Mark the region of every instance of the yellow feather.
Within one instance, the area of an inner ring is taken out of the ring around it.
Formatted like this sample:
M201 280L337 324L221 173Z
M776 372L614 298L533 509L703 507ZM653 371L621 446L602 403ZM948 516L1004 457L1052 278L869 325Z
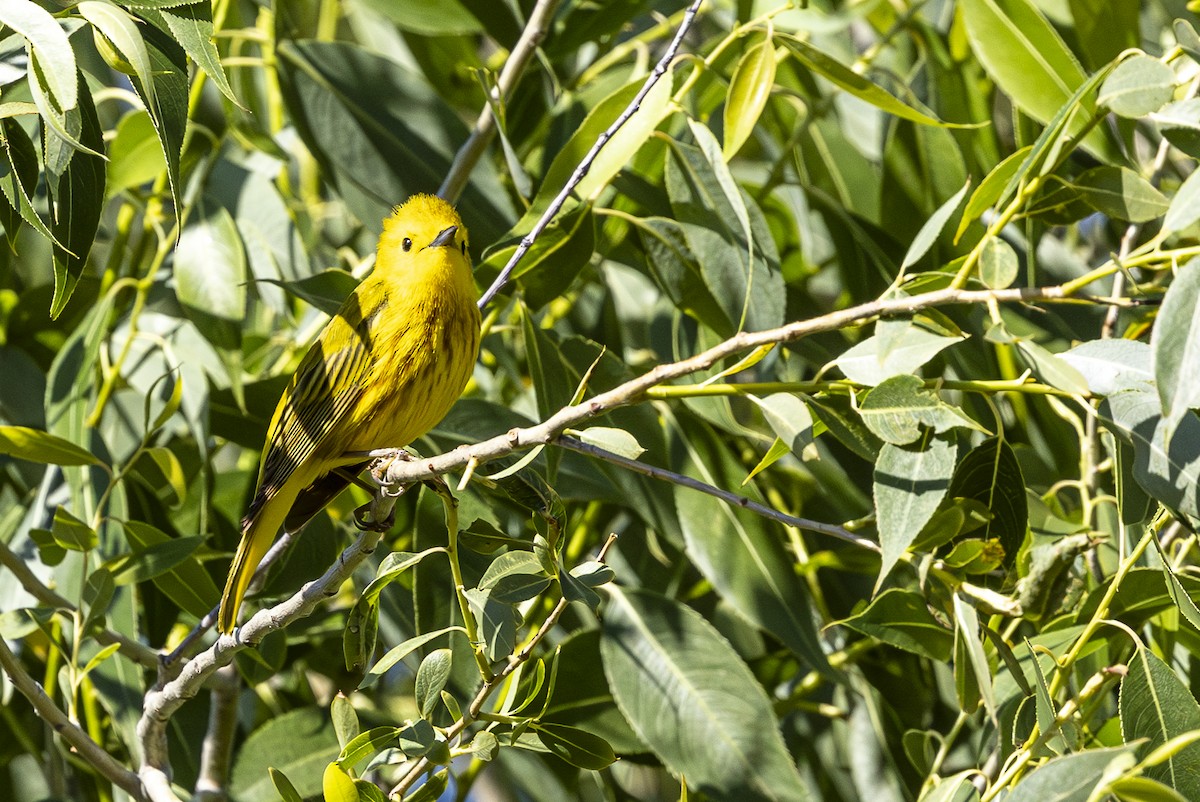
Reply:
M413 196L385 220L374 271L353 292L307 352L275 410L266 438L255 497L243 522L242 539L231 567L221 604L218 626L223 633L233 631L243 596L258 565L301 495L335 468L363 462L351 453L407 445L437 424L455 402L470 377L479 351L480 317L467 249L467 230L451 205L431 195Z

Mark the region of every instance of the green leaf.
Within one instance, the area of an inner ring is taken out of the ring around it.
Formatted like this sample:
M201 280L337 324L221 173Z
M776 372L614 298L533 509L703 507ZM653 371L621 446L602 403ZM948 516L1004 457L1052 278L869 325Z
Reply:
M138 549L131 554L117 560L111 567L117 586L150 580L172 569L194 554L204 542L204 538L200 536L174 538L154 543L147 547Z
M487 593L491 599L506 604L517 604L535 597L548 587L551 581L538 558L533 553L526 551L510 551L499 556L491 563L478 583L478 590Z
M1187 799L1169 787L1158 782L1144 777L1136 777L1124 776L1110 784L1106 790L1111 791L1120 802L1187 802Z
M1163 300L1151 338L1155 379L1166 425L1165 440L1171 440L1176 428L1190 410L1200 407L1200 371L1195 370L1200 351L1200 258L1192 260L1179 269Z
M269 767L268 771L271 781L283 802L302 802L304 801L295 787L283 772L273 767Z
M361 802L359 794L354 780L343 767L336 762L331 762L325 768L322 779L322 799L326 802Z
M492 661L498 661L511 654L516 647L516 627L518 614L513 605L496 600L488 593L475 588L465 592L470 608L478 623L485 645L485 656Z
M399 733L399 747L404 754L409 757L418 757L423 756L429 752L437 742L437 735L432 725L426 719L418 719L401 729Z
M1196 498L1200 485L1200 420L1194 414L1185 414L1178 425L1172 427L1161 414L1161 403L1157 394L1147 391L1127 390L1110 395L1101 405L1099 414L1110 430L1134 445L1134 478L1147 493L1173 510L1194 517L1200 516L1200 501ZM1168 438L1168 429L1173 432Z
M875 435L886 442L900 446L914 442L922 435L922 427L928 427L940 434L958 426L981 430L980 426L958 409L943 402L935 391L925 389L920 378L909 374L900 374L885 380L868 393L860 408L861 419Z
M116 588L111 572L103 567L98 567L90 573L84 587L81 599L84 616L81 628L84 632L89 631L92 625L103 620L113 599Z
M574 433L583 442L633 460L638 459L645 450L631 433L621 429L610 427L591 427Z
M56 543L63 548L68 550L86 552L96 548L99 544L98 534L88 525L74 516L63 507L59 506L55 510L51 532Z
M363 0L364 5L389 19L403 30L427 36L441 36L477 34L483 31L482 23L458 0L409 0L404 3L395 3L388 0Z
M598 771L608 767L617 760L612 748L603 738L578 728L562 724L544 723L534 726L536 734L544 746L553 754L569 764L584 769Z
M766 38L752 46L742 55L730 81L724 109L724 138L722 154L726 161L730 160L748 140L764 109L774 84L776 68L775 47L772 37L768 34Z
M522 289L522 298L532 310L539 310L563 295L595 253L596 228L591 206L583 205L555 218L527 251L510 278ZM498 275L520 245L521 238L512 237L488 250L486 257L478 272L481 278Z
M1119 702L1122 736L1127 744L1147 738L1149 749L1157 748L1173 738L1200 728L1200 707L1188 687L1168 665L1146 648L1139 648L1129 664L1129 671L1121 683ZM1145 776L1163 782L1190 800L1200 795L1200 744L1192 743L1159 765L1145 769Z
M239 350L246 313L246 258L242 242L233 218L226 209L211 203L199 203L180 236L174 259L174 274L176 295L185 312L208 341L218 348L228 351Z
M1154 381L1152 352L1150 346L1144 342L1120 339L1104 339L1084 342L1069 351L1060 354L1059 358L1066 362L1083 376L1088 390L1095 395L1109 395L1123 389L1150 389Z
M956 461L956 446L951 438L931 437L919 448L897 446L890 443L885 444L875 465L873 483L876 518L882 555L877 588L934 514L949 488Z
M1063 41L1031 0L965 0L958 6L962 13L971 47L988 73L1017 106L1040 122L1047 123L1071 100L1074 93L1085 81L1083 70ZM1105 160L1113 160L1117 152L1100 130L1094 130L1085 139L1085 147ZM1082 113L1067 126L1071 134L1079 133L1095 109L1093 101L1086 96L1078 101Z
M146 43L138 29L135 20L128 12L107 0L84 0L74 7L133 69L133 73L148 90L144 100L150 108L156 103L151 81L152 69Z
M1006 189L1025 165L1028 156L1032 150L1032 146L1027 146L1012 153L991 170L972 194L966 205L954 238L955 244L959 241L971 223L978 219L1005 194Z
M499 742L496 736L490 731L484 730L476 733L470 741L472 758L486 762L489 762L495 758L499 751Z
M373 231L381 230L381 222L399 200L419 192L436 193L458 148L469 132L453 110L415 73L352 42L285 41L278 45L280 82L286 106L299 133L326 173L336 177L337 188L353 214ZM491 243L500 239L515 216L487 159L474 169L471 180L456 205L464 219L470 221L471 242Z
M449 679L453 663L452 650L443 648L432 651L422 661L416 674L414 695L421 715L426 718L431 716L440 700L440 694Z
M983 539L998 539L1004 549L1006 566L1012 564L1025 537L1028 524L1028 504L1025 494L1025 483L1021 468L1013 451L1006 441L994 436L982 442L963 458L956 470L948 493L951 498L965 498L979 502L992 512L992 517L982 535Z
M44 78L52 99L59 110L65 111L77 107L79 93L75 53L63 28L49 12L34 3L6 0L0 4L0 22L28 40L32 51L39 55L39 64L44 70Z
M865 609L837 623L870 637L932 660L945 662L950 659L954 638L953 632L938 622L929 611L925 598L919 593L898 588L891 588L878 595Z
M1162 233L1181 231L1193 225L1200 217L1200 177L1200 171L1193 171L1179 188L1171 201L1163 221Z
M991 237L985 242L979 259L978 268L981 282L989 289L1003 289L1012 285L1018 276L1019 264L1017 254L1008 242L998 237Z
M66 466L100 465L104 464L95 455L69 441L47 432L20 426L0 426L0 453L33 462Z
M344 759L347 744L360 734L360 724L357 713L352 703L346 695L339 691L330 702L330 718L339 742L343 749L342 757L338 759Z
M912 374L945 349L962 341L963 337L948 337L933 332L908 320L881 320L876 324L875 333L843 353L834 362L851 381L874 387L894 377Z
M266 278L255 280L280 286L289 293L331 317L335 315L345 300L357 286L359 282L352 274L340 269L328 269L316 274L292 281L288 281Z
M143 9L142 13L169 31L172 36L228 100L239 106L220 61L220 56L213 41L214 27L211 16L212 8L209 2L188 3L184 2L153 10Z
M29 136L17 121L7 117L0 121L0 143L3 147L3 159L0 163L0 188L7 203L0 206L5 210L3 222L10 246L14 246L20 220L24 220L48 240L53 241L54 236L33 207L33 200L37 187L40 169L36 150Z
M1102 85L1097 100L1098 104L1106 107L1119 116L1130 118L1138 118L1157 111L1172 98L1177 77L1172 69L1161 61L1142 53L1137 53L1119 63Z
M400 731L398 727L380 726L358 734L349 740L342 749L335 762L345 770L354 770L359 763L378 752L396 744Z
M218 602L220 593L211 577L193 554L162 573L152 577L155 586L183 610L196 618L203 618ZM177 540L147 523L136 521L125 521L124 526L125 534L136 553L149 553L152 548Z
M371 684L380 676L385 673L401 660L428 643L451 632L460 632L465 634L465 628L455 625L413 637L388 650L371 669L361 685L365 687Z
M1079 753L1053 759L1026 774L1005 798L1005 802L1087 802L1103 780L1116 775L1118 771L1132 767L1137 762L1131 747L1089 749Z
M165 169L166 165L152 120L145 111L135 110L126 114L117 125L116 134L109 148L109 160L107 174L107 193L111 197L125 190L140 187L153 180Z
M971 671L962 673L965 681L967 673L973 677L976 687L975 691L982 700L990 716L995 719L997 715L996 698L990 667L983 649L978 618L975 608L965 602L959 592L952 595L952 600L955 623L955 661L956 681L959 674L965 667L959 665L965 660Z
M603 619L601 646L605 672L619 708L641 738L674 774L687 778L688 788L715 799L802 801L816 798L797 771L779 732L765 691L723 638L696 612L674 601L645 590L613 588Z
M721 318L700 321L724 337L740 330L761 330L775 327L783 323L785 294L777 250L765 220L755 204L736 186L731 187L726 167L718 157L714 162L707 151L670 139L665 168L667 191L673 214L681 229L688 250L699 265L700 275L711 296L721 308Z
M788 35L782 40L793 55L808 68L821 75L839 87L885 112L901 118L926 125L960 127L939 120L901 101L863 76L847 67L828 54L820 50L807 42Z
M337 759L340 749L333 729L324 711L315 707L300 707L271 718L252 732L239 749L233 767L229 789L232 797L242 800L265 800L273 798L274 780L269 772L271 768L286 774L298 795L307 798L320 795L322 786L322 777L326 766Z
M680 487L675 489L675 500L681 528L690 561L729 604L746 620L775 636L808 665L818 670L825 670L827 665L813 621L806 589L795 573L790 555L785 551L779 534L759 516L736 508L711 496ZM690 473L705 482L722 487L733 486L744 471L729 454L724 442L709 429L696 427L691 430Z
M50 315L55 318L62 312L82 274L95 239L104 205L106 160L98 154L104 151L103 133L89 92L81 74L78 107L80 122L79 143L92 151L76 150L60 174L47 168L46 181L51 213L49 227L52 234L55 286Z
M1138 223L1147 222L1163 215L1169 208L1169 201L1145 179L1128 168L1101 166L1086 171L1072 182L1087 203L1098 211L1118 220Z
M910 245L901 264L901 271L914 264L922 258L929 250L942 232L949 220L958 209L970 185L969 180L960 190L948 199L927 219Z
M918 802L974 802L979 799L979 795L971 781L977 776L977 770L969 769L939 780L936 784L928 787L924 790L919 798ZM967 795L963 796L963 790Z
M1184 100L1167 104L1149 117L1157 126L1160 133L1173 145L1194 158L1200 158L1200 98L1189 98Z

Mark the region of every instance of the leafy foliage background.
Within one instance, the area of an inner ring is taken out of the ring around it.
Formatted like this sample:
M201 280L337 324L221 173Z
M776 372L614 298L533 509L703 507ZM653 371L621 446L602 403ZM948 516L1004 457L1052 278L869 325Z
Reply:
M457 508L427 487L401 495L384 549L354 530L352 511L371 497L355 488L295 538L261 587L262 607L293 596L342 557L353 576L282 623L260 618L252 643L206 637L161 664L216 603L272 408L306 346L371 263L382 217L411 192L457 194L482 288L491 283L612 121L627 107L687 14L681 1L174 2L89 0L72 5L0 1L0 217L9 245L0 249L0 711L0 796L7 799L324 799L450 798L971 800L1200 799L1197 574L1200 249L1200 46L1193 10L1178 2L1003 0L913 3L704 2L669 69L599 155L486 312L483 353L464 398L417 450L428 457L468 445L451 477ZM485 148L464 147L486 108L497 133Z

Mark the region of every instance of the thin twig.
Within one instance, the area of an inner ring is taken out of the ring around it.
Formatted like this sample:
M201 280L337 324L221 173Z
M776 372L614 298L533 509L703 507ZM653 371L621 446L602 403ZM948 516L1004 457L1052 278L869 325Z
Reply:
M10 678L17 690L31 703L38 715L77 752L106 779L138 800L144 799L138 776L117 762L64 713L45 692L41 685L35 681L8 647L4 640L0 638L0 666Z
M659 61L629 105L599 137L577 167L567 182L528 234L524 236L500 274L478 301L479 308L483 309L505 285L516 266L543 231L558 213L574 189L587 174L600 151L611 138L638 110L642 101L657 82L668 70L676 55L686 33L690 27L703 0L694 0L685 13L683 20L673 39Z
M343 551L338 561L319 578L306 584L290 598L272 607L262 609L231 634L219 636L213 644L183 665L176 677L163 680L145 695L143 714L136 727L144 758L139 773L148 793L160 792L170 769L166 726L171 716L190 698L196 695L203 684L215 671L231 662L236 653L259 642L262 638L311 613L321 600L336 594L339 587L374 550L381 536L380 532L366 531L350 546ZM153 799L170 799L163 795Z
M76 609L74 604L42 583L26 562L10 549L6 543L0 542L0 565L8 569L17 579L23 588L40 603L49 607L69 613L74 613ZM118 644L120 653L147 668L158 668L158 655L153 649L127 636L109 629L101 629L94 632L94 638L103 645Z
M447 742L454 739L479 718L484 705L495 690L524 663L528 661L537 646L557 623L569 605L566 597L561 597L535 634L517 654L510 656L504 667L482 686L460 719L452 724L445 732ZM401 797L430 766L429 758L420 758L389 793L389 797ZM611 534L598 552L596 561L603 562L608 552L617 539L617 535Z
M974 290L944 289L920 295L882 299L835 311L814 319L792 322L777 328L753 332L741 332L705 351L678 362L661 364L640 376L587 400L563 408L542 422L530 427L515 428L506 433L432 457L393 463L378 476L387 485L409 484L452 471L472 461L482 464L517 451L540 445L547 445L568 428L645 398L645 391L660 384L705 370L725 359L767 344L790 342L816 334L861 324L875 318L913 313L924 309L957 304L980 304L989 302L1018 303L1072 301L1064 285L1045 288L1015 288L1000 290ZM363 457L386 458L395 454L394 448L362 452Z
M482 156L496 131L496 118L492 108L505 102L512 92L543 39L560 0L538 0L517 42L511 51L469 137L459 149L437 194L452 203L458 198L466 184L471 171Z
M762 504L690 477L628 458L589 444L568 436L558 436L553 444L576 452L603 460L640 474L698 491L720 499L732 505L800 529L830 536L878 552L880 547L873 540L854 534L843 527L789 515Z

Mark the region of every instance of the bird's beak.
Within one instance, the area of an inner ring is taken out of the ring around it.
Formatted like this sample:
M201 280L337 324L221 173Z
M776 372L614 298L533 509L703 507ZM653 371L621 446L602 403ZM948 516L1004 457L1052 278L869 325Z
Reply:
M450 226L440 232L428 247L455 246L455 237L458 226Z

